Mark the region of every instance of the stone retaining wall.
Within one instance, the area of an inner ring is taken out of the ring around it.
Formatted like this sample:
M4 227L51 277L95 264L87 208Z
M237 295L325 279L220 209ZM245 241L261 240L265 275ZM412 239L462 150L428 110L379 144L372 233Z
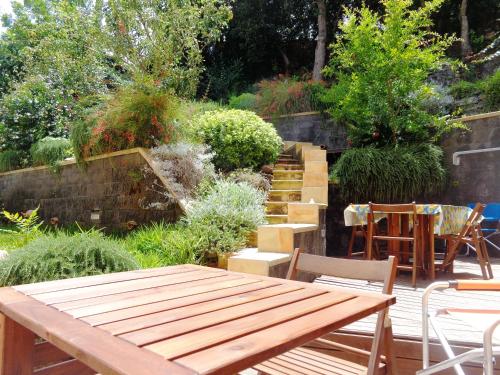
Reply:
M74 161L64 162L57 174L47 167L29 168L0 174L0 204L9 211L18 212L40 207L40 216L47 221L54 217L58 218L60 225L69 225L76 222L86 227L93 226L116 230L126 230L127 225L140 224L163 220L167 222L176 221L182 211L178 204L174 203L160 178L155 174L147 157L146 151L141 149L131 149L87 159L85 167L77 165Z

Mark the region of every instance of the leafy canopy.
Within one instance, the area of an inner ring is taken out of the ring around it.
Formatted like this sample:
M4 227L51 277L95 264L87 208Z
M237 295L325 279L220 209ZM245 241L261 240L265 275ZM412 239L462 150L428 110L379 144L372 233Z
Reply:
M325 96L324 100L330 107L329 111L334 118L345 121L349 127L349 136L354 146L373 144L381 146L388 144L413 143L428 141L438 136L446 127L445 122L427 111L423 105L428 98L435 95L432 89L425 81L431 71L439 67L444 60L445 51L455 39L453 36L439 35L432 31L431 15L440 7L444 0L431 0L424 2L421 7L414 9L412 0L383 0L384 14L381 18L374 12L364 6L359 9L345 8L345 17L339 25L341 32L335 42L331 46L332 55L329 64L325 69L325 74L337 80Z

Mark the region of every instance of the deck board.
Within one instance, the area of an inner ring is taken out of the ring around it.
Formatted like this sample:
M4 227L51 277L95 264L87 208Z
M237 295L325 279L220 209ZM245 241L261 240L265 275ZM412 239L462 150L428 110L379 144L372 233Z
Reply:
M396 281L393 293L398 301L390 310L395 338L421 340L421 299L424 288L432 282L428 280L419 280L416 288L412 288L409 274L401 274ZM452 290L434 292L431 296L430 303L431 309L450 307L463 307L491 309L500 309L500 292L459 292ZM467 325L463 321L449 316L445 318L438 318L448 338L455 343L466 345L482 343L482 334L472 327ZM447 280L465 278L481 278L480 268L474 257L460 257L455 264L455 271L454 275L438 273L438 280ZM318 283L349 287L369 291L381 291L382 283L368 283L363 281L341 280L323 275L314 282ZM373 315L345 327L342 331L369 334L373 333L377 317ZM493 270L495 277L500 279L500 259L492 259ZM436 339L435 334L431 331L431 339Z

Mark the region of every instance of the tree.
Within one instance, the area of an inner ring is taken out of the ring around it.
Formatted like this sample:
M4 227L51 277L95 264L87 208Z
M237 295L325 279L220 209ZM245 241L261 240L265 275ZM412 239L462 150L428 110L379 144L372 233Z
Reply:
M430 15L438 9L443 0L432 0L424 2L420 8L412 9L412 0L383 0L384 14L380 17L365 6L355 10L345 9L345 17L339 26L341 33L335 42L331 46L332 56L325 73L335 81L325 98L333 117L348 124L349 128L349 137L355 147L371 144L382 146L390 144L427 142L444 130L445 123L425 108L424 102L434 95L432 88L425 82L429 73L440 66L445 59L445 51L456 38L445 35L438 35L431 31L432 22Z
M315 0L318 8L318 31L317 40L312 78L317 81L321 80L322 76L322 70L325 64L326 58L326 42L327 32L326 11L327 13L325 0Z
M461 53L462 59L465 59L472 54L472 48L470 43L469 32L469 24L468 20L467 13L468 0L461 0L460 11L460 22L461 28L460 26L461 32L460 31L461 39Z

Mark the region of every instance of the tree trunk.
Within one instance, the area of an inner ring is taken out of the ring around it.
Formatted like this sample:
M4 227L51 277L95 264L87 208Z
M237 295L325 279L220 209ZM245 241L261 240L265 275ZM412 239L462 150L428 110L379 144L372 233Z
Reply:
M318 81L322 79L322 75L321 71L325 65L326 55L326 36L327 32L326 27L326 0L315 0L318 8L318 31L317 42L315 52L315 56L313 72L313 80Z
M469 33L469 27L467 15L467 10L468 0L461 0L460 11L461 35L462 42L461 43L461 51L462 59L465 59L472 54L472 49L470 44Z

